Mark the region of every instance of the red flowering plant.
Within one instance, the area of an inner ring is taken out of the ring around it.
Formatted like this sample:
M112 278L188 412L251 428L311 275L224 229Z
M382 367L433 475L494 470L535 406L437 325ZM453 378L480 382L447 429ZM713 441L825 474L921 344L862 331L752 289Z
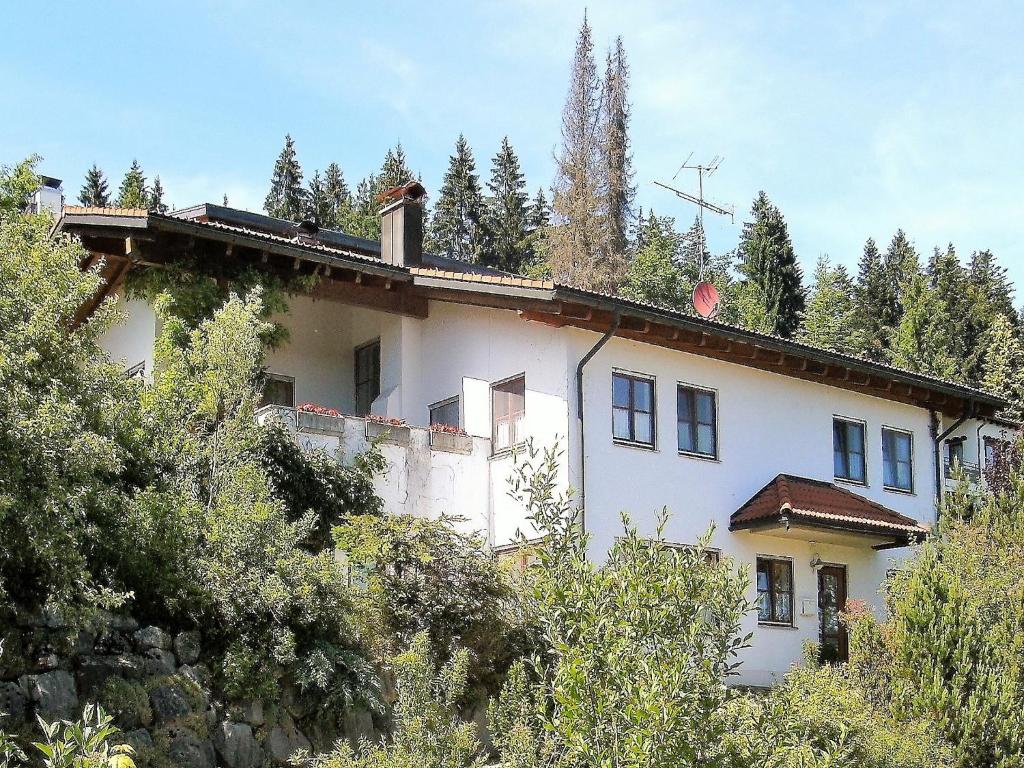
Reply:
M369 421L390 426L405 426L406 424L405 420L400 418L394 418L373 414L367 414L365 418Z
M467 432L463 429L457 426L439 423L431 424L429 428L431 432L459 435L467 435Z
M322 406L310 402L306 402L298 406L297 410L303 412L312 413L335 417L339 417L343 415L336 409Z

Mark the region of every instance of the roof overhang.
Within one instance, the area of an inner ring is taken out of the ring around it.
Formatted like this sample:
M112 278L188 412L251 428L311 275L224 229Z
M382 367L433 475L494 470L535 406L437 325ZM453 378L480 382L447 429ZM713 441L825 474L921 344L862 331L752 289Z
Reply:
M292 222L206 203L167 215L131 209L66 208L55 227L78 235L94 259L104 258L105 296L135 266L163 266L188 259L208 260L212 268L222 259L241 259L271 270L315 274L321 278L316 295L417 317L426 317L431 300L515 310L523 320L603 334L615 326L617 337L654 345L929 409L956 418L966 413L989 419L1008 405L1004 399L968 387L737 327L615 297L497 271L425 254L423 267L411 269L384 263L379 259L379 243L322 229L315 244L296 239Z

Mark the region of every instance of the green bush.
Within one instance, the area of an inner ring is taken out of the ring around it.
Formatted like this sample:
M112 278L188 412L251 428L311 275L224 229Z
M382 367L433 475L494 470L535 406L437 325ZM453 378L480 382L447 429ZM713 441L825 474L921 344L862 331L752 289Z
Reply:
M153 717L148 694L141 683L114 676L107 679L97 695L97 702L106 712L110 713L120 727L129 730L150 725Z

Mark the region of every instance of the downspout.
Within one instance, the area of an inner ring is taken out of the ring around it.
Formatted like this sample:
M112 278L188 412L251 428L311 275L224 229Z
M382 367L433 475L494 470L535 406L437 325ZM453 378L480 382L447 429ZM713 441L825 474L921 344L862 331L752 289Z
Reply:
M576 371L577 403L577 415L580 431L580 480L579 484L580 504L580 522L581 532L586 533L586 501L585 488L586 466L584 412L584 397L583 380L584 368L589 362L614 335L619 328L621 317L617 311L612 315L612 324L609 329L587 353L579 362Z
M941 511L941 504L944 494L944 486L942 466L942 442L968 419L974 415L976 410L975 400L971 399L967 403L961 416L948 428L941 433L936 435L934 443L936 497L937 501L936 514L936 523L938 523L938 518ZM933 411L932 416L936 433L938 430L938 415Z

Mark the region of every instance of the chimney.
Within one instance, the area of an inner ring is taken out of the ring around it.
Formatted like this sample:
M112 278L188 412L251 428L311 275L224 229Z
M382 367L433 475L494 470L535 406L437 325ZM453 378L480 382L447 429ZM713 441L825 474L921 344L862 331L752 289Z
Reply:
M422 202L426 195L426 190L419 182L411 181L403 185L390 189L381 194L378 199L383 206L381 210L381 258L385 263L405 267L421 266L422 260L423 224L423 213Z
M309 245L314 245L319 244L318 236L319 228L318 224L311 220L304 220L293 225L293 239L301 243Z

